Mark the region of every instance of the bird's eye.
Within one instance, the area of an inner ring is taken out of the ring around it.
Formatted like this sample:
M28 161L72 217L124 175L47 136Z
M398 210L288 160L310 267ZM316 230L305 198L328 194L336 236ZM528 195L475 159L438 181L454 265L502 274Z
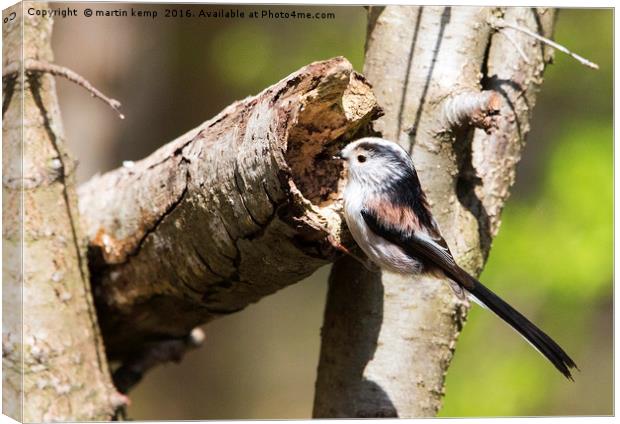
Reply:
M357 158L358 162L362 163L366 161L366 156L362 155L358 155Z

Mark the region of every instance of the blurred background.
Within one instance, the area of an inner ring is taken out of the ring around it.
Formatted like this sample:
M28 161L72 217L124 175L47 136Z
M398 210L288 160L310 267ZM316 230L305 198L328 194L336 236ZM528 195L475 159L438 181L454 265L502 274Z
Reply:
M445 404L439 416L584 415L609 415L613 413L612 291L613 287L613 76L612 44L613 11L602 9L561 9L554 39L601 65L599 71L589 70L558 51L548 71L534 113L532 128L499 235L495 240L482 280L555 337L577 362L581 370L573 384L566 381L525 342L489 313L474 306L458 343L455 358L447 376ZM54 7L78 7L79 18L56 19L53 46L57 63L76 70L107 94L123 102L124 121L77 86L58 79L58 90L69 148L79 160L78 181L120 166L123 160L137 160L209 118L231 102L256 93L307 63L340 55L347 57L358 70L362 69L367 14L362 7L268 7L273 11L332 12L335 18L321 20L163 19L165 5L147 5L160 14L157 18L105 17L85 19L84 8L129 10L132 5L115 3L81 4L54 3ZM181 363L156 368L131 394L131 419L223 419L310 418L311 414L328 270L326 266L304 281L283 290L242 311L205 326L207 338L204 347L187 355ZM210 6L202 10L238 9L247 13L267 6ZM202 7L176 4L172 8L197 11Z

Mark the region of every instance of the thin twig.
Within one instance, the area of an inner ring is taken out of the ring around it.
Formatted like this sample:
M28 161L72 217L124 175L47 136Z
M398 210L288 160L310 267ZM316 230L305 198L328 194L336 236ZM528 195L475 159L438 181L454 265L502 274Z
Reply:
M543 36L532 31L527 28L507 22L502 19L495 19L491 24L497 28L511 28L526 34L537 39L542 42L572 57L578 61L582 64L589 67L593 69L599 69L599 66L597 64L590 61L574 53L567 48Z
M31 73L35 72L46 73L56 76L63 77L89 91L93 97L100 99L118 113L120 119L124 119L124 115L119 110L121 103L117 100L108 97L101 92L83 77L70 69L66 67L32 59L27 59L24 64L24 71ZM2 75L3 79L8 77L12 77L19 72L19 65L14 62L5 67Z
M527 56L521 47L515 39L511 34L507 32L505 28L501 29L503 30L498 31L507 38L510 43L514 46L517 51L521 56L525 62L525 63L530 64L529 58Z

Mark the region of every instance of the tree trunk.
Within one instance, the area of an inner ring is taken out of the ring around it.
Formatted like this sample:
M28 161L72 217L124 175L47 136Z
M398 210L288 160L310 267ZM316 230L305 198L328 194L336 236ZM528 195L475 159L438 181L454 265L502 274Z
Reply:
M80 209L90 244L89 255L98 312L108 354L111 359L130 360L161 340L183 338L196 326L218 317L235 312L271 293L306 277L339 254L332 243L339 241L343 225L337 193L342 165L331 156L378 112L375 99L368 84L344 58L337 58L307 66L257 95L233 104L212 119L163 147L145 159L91 180L80 188Z
M458 263L475 276L480 273L500 223L500 213L508 195L529 127L530 116L551 52L533 38L513 30L496 31L491 24L498 17L549 37L554 25L554 11L550 9L518 8L374 6L370 11L364 71L385 114L374 127L383 137L397 141L410 152L437 221ZM411 417L434 416L441 406L444 380L468 307L454 295L448 284L436 278L418 276L405 277L389 273L371 274L347 257L335 263L330 277L314 406L314 417ZM519 45L528 58L527 62L504 32Z
M88 270L86 264L86 244L77 220L77 201L74 182L75 162L64 148L63 131L53 77L48 75L23 73L23 58L52 61L51 42L52 20L23 13L24 4L20 3L2 12L7 21L3 26L3 67L18 63L21 70L16 77L3 79L4 88L3 109L3 147L4 161L3 190L3 245L4 249L3 290L3 413L27 422L109 420L124 400L112 386L92 299ZM27 3L27 7L46 9L45 3Z

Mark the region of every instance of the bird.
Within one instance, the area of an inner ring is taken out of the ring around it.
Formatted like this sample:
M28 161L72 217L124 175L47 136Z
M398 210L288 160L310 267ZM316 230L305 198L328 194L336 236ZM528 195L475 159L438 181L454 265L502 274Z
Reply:
M410 155L397 143L379 137L364 137L346 145L334 158L345 161L348 176L343 193L344 217L353 238L371 262L383 270L409 275L428 273L447 277L458 295L466 294L470 299L491 310L521 335L568 379L574 382L571 370L579 368L566 352L549 336L514 308L485 286L457 264L433 216Z

